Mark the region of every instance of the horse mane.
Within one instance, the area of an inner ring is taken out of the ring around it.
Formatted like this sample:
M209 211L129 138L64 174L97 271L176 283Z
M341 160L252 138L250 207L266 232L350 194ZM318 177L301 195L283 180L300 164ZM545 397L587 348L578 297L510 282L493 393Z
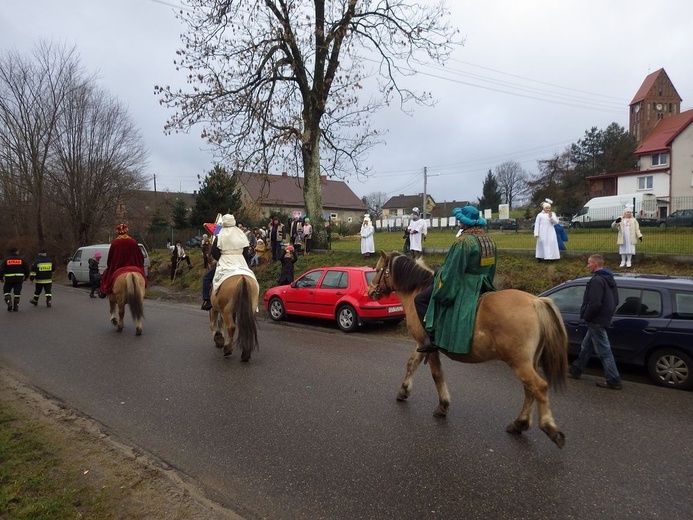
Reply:
M411 293L428 287L433 283L434 271L425 264L422 258L414 260L398 252L393 252L391 255L391 272L396 285L396 290L407 293Z

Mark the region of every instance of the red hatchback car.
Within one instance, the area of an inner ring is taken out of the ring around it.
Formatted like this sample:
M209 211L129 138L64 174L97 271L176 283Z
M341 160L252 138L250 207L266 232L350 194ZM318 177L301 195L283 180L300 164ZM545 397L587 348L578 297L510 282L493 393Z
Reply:
M370 299L366 293L367 287L376 275L376 271L369 267L324 267L310 270L298 278L290 285L277 286L267 290L264 295L264 305L273 321L280 321L291 315L336 320L339 328L345 332L351 332L357 329L362 323L370 321L384 321L392 323L400 323L406 316L401 301L394 293L377 301Z

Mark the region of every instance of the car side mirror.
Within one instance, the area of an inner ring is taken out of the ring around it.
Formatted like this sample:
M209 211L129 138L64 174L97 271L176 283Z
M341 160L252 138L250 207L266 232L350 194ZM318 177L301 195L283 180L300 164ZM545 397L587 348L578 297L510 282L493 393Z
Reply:
M295 282L291 282L290 286L293 288L296 288L297 286L297 282L293 281Z

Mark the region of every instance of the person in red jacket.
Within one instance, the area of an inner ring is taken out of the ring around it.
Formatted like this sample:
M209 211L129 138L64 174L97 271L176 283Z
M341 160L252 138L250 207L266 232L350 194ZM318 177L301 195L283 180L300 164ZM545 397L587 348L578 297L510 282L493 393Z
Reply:
M110 246L107 258L107 266L102 274L99 292L99 298L105 298L112 290L113 284L115 280L122 272L133 271L141 272L142 276L146 276L144 270L144 257L136 240L128 235L129 229L126 224L119 224L116 228L117 236L112 242Z

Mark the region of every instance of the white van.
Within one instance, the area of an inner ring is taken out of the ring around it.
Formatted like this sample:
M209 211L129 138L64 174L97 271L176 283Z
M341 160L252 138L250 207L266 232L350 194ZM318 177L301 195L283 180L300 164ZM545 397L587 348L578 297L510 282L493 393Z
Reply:
M102 274L107 266L107 261L110 244L97 244L95 245L80 247L74 254L68 262L67 267L67 276L71 281L74 288L80 283L89 284L89 268L88 261L97 252L101 253L100 271ZM149 277L150 262L150 258L143 244L139 244L139 246L144 258L144 266L145 276Z
M571 227L609 227L616 218L622 215L626 205L630 204L634 206L633 214L642 225L654 224L658 217L657 197L652 193L635 193L601 197L590 199L576 215L571 220Z

